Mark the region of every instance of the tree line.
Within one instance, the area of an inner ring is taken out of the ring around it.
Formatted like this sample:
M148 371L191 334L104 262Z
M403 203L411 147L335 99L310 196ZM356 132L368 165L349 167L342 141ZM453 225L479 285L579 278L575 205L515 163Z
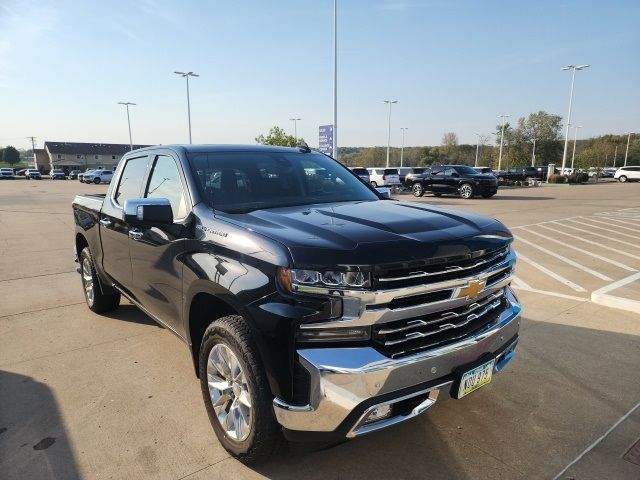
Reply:
M564 146L564 137L562 116L539 111L518 119L515 124L505 123L501 169L532 165L535 138L535 165L547 165L551 163L561 166ZM499 123L492 134L480 136L478 144L459 144L457 134L453 132L445 132L440 145L434 146L404 147L403 166L430 166L436 164L458 164L475 165L476 149L478 147L478 165L498 169L500 139L503 127ZM623 164L627 138L625 135L607 135L576 141L575 168L604 167L614 166L614 156L618 167ZM386 147L339 147L339 160L347 166L360 166L369 167L386 165ZM273 127L267 136L261 135L255 139L258 143L287 146L297 146L303 139L287 135L281 127ZM640 139L636 136L631 139L627 163L631 165L640 165ZM390 167L400 167L401 148L390 148ZM570 168L573 151L573 139L569 140L566 166Z

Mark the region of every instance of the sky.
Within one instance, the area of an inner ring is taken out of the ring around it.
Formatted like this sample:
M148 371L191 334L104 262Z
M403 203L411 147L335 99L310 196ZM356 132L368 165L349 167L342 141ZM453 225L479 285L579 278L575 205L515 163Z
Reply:
M130 109L134 144L188 143L185 80L172 73L176 70L193 71L201 76L190 81L193 143L255 143L254 138L276 124L293 134L292 117L299 117L298 132L312 147L318 145L318 126L332 123L333 9L331 0L249 0L217 1L112 0L106 1L0 0L0 145L30 148L28 136L36 136L38 148L46 141L128 143L126 112L118 101L136 102ZM492 133L503 112L513 120L539 110L567 116L571 74L560 69L570 63L591 65L576 75L572 124L582 126L581 137L640 130L640 1L602 1L338 0L338 146L370 146L387 144L387 109L383 99L399 100L392 108L391 145L401 146L401 127L407 127L405 145L439 145L445 132L456 132L461 143L475 143L475 133Z

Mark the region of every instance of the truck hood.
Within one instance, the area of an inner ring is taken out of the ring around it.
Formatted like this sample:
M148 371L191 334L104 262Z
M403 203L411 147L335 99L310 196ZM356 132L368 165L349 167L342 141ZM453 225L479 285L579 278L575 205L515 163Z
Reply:
M447 257L467 255L473 251L499 248L511 241L511 234L503 224L496 220L470 213L440 208L422 203L382 200L376 201L324 204L269 209L240 214L227 214L216 212L219 217L278 241L289 249L295 266L308 268L335 265L369 266L429 258Z

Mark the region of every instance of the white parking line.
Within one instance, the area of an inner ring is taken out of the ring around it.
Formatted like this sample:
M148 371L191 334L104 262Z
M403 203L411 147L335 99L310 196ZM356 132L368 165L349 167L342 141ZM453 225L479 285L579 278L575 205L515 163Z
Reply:
M568 221L576 223L593 228L606 231L612 233L616 233L614 234L632 238L638 240L640 236L626 233L624 233L612 230L611 228L607 228L599 226L573 219L568 220Z
M615 290L634 282L640 280L640 272L637 273L594 291L591 295L591 301L598 304L630 311L640 314L640 301L628 298L608 294L610 291Z
M535 262L526 256L519 252L517 252L517 257L521 260L558 281L562 283L575 291L580 292L586 292L586 289L557 274L543 266Z
M587 255L598 259L611 264L628 271L636 271L638 270L611 259L601 256L597 254L558 240L531 230L523 228L522 230L562 246L582 253Z
M565 299L583 302L589 301L589 299L587 298L563 294L555 292L536 289L529 286L519 285L513 285L512 283L512 287L517 290L520 290L544 295L557 297Z
M629 225L636 226L640 227L640 225L626 220L621 220L617 218L607 217L597 217L600 218L605 219L611 222L615 222L618 223L625 225ZM640 232L640 230L638 229L633 229L636 230Z
M640 407L640 402L639 402L634 406L617 421L601 436L597 439L581 453L571 462L552 479L554 480L559 479L566 471L580 460L603 440L616 428L625 420L637 409Z
M603 220L602 218L598 219L593 218L589 217L578 217L584 219L590 222L598 223L602 225L605 225L609 227L626 230L640 234L640 229L636 228L629 228L631 227L621 225L617 223L612 223L612 220L615 221L615 220L606 218Z
M602 280L608 281L612 281L613 279L605 275L590 268L584 266L574 261L554 252L543 247L537 245L521 237L514 235L515 239L532 247L564 262L576 268L592 275Z
M605 240L613 241L627 245L636 248L640 248L640 244L636 243L632 243L621 240L615 238L611 238L611 236L607 236L576 227L569 225L562 224L553 220L552 223L568 228L585 233L602 238L607 239Z
M540 227L559 234L564 235L569 237L595 246L599 248L617 253L620 255L635 259L640 260L640 256L616 249L593 241L552 228L545 225L537 225Z

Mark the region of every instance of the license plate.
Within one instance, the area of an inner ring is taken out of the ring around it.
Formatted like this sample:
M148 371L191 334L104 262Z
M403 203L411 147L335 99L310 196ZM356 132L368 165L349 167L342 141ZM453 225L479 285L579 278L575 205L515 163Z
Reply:
M495 359L492 360L473 369L462 374L457 398L461 398L470 393L487 384L491 381L493 369L495 363Z

